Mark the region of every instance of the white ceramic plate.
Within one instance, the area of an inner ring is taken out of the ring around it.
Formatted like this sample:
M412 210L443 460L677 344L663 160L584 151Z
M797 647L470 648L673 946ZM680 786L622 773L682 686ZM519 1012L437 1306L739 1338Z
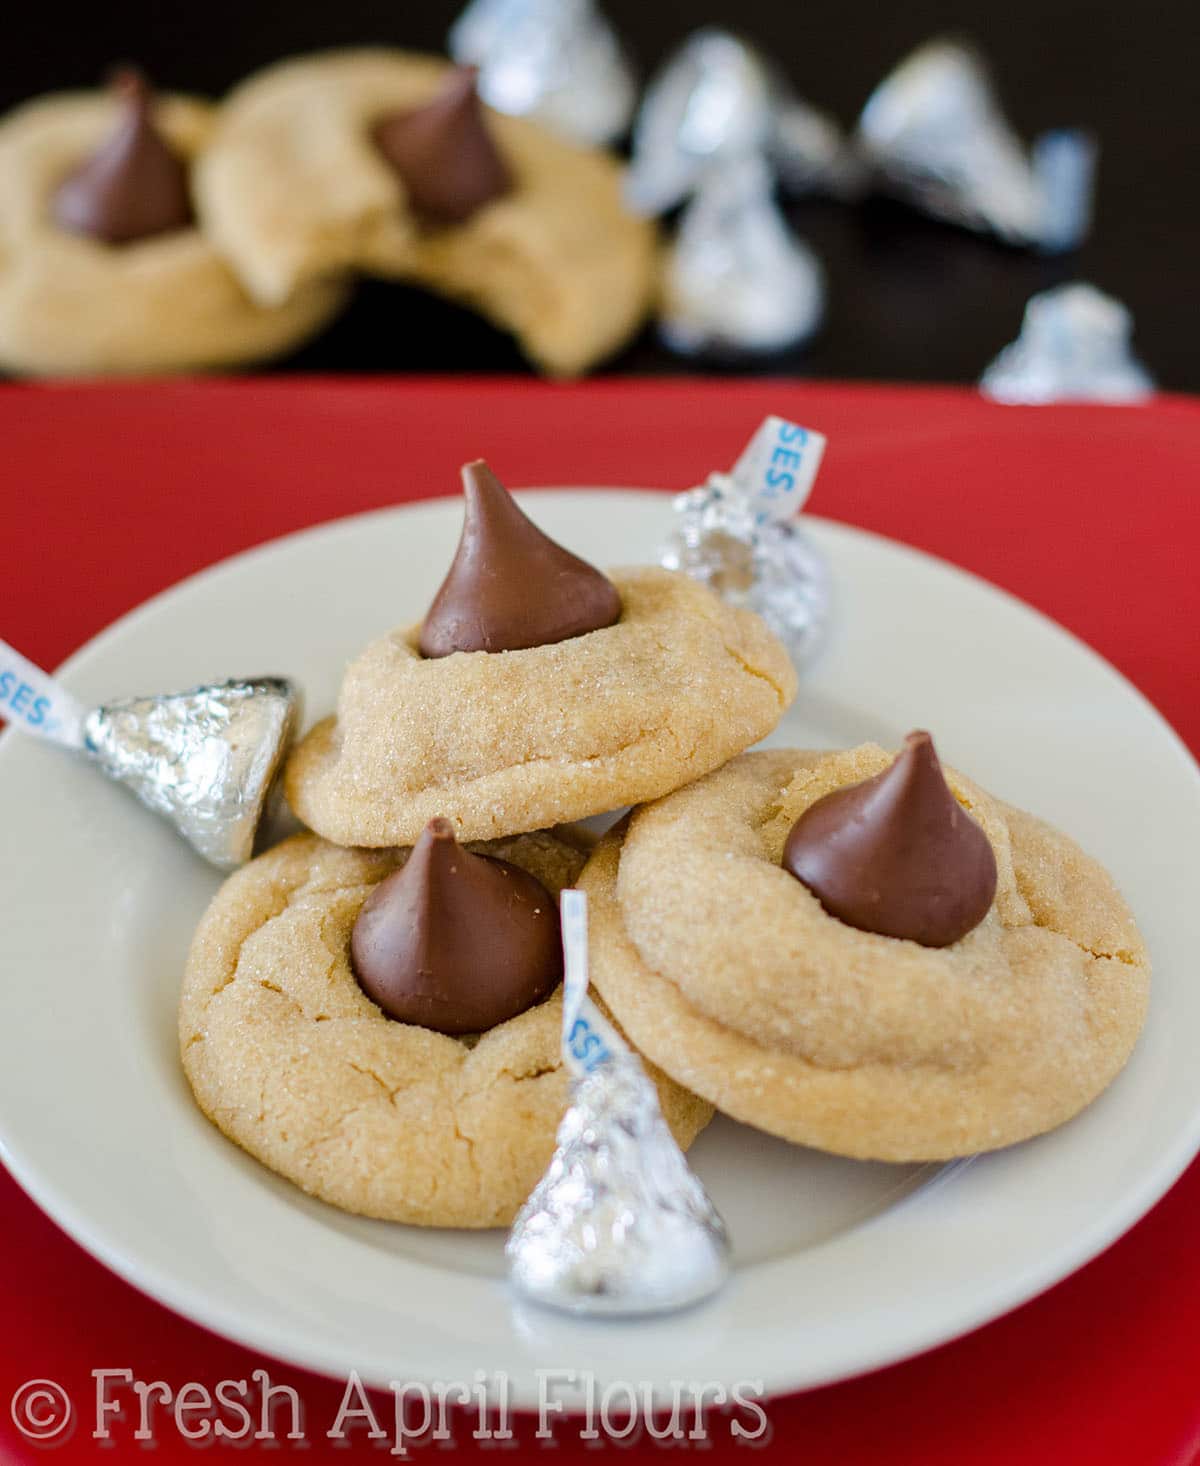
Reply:
M0 1004L0 1134L5 1162L28 1190L80 1243L149 1294L210 1328L271 1354L338 1376L356 1368L365 1380L472 1380L475 1370L506 1372L515 1404L536 1401L539 1369L574 1369L669 1390L671 1380L756 1381L776 1392L833 1380L909 1355L979 1324L1035 1294L1100 1251L1160 1197L1200 1144L1200 1075L1191 1038L1200 1028L1200 909L1193 882L1200 840L1200 776L1180 742L1142 697L1087 648L1021 603L942 563L866 534L817 521L810 526L833 563L837 629L774 741L816 746L896 740L913 725L934 729L943 755L999 795L1059 823L1112 869L1147 933L1157 971L1148 1027L1125 1073L1087 1112L1055 1134L944 1170L860 1164L801 1151L719 1118L692 1151L695 1165L732 1227L737 1273L721 1297L683 1316L641 1323L587 1323L514 1307L503 1280L502 1235L422 1231L350 1217L304 1196L229 1144L194 1108L175 1053L175 997L191 931L219 881L167 827L81 763L13 733L0 740L0 907L7 964ZM448 562L459 530L460 504L444 500L351 519L280 541L211 569L142 607L96 639L64 668L64 682L85 700L176 688L232 674L290 673L306 688L312 717L331 708L343 665L375 633L421 613ZM650 559L670 514L664 495L594 491L533 495L535 517L557 538L602 565Z

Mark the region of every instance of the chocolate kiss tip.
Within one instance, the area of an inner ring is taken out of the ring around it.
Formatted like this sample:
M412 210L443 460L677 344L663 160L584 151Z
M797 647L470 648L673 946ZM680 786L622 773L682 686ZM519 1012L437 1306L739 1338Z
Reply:
M108 85L122 100L138 106L147 106L152 99L153 91L146 75L139 67L131 64L123 64L113 69Z
M553 644L615 624L622 611L616 588L602 573L551 540L524 514L484 460L476 460L462 469L465 504L463 530L452 565L425 618L419 636L419 651L429 659L459 652L502 652Z
M376 146L402 180L414 210L432 220L447 223L463 222L484 205L510 191L513 179L491 136L476 90L477 68L461 67L452 69L433 99L417 109L387 114L375 124L372 135Z
M193 221L186 163L176 155L154 125L151 115L152 90L145 76L134 67L121 67L112 78L112 88L118 97L120 112L116 128L98 150L76 168L57 189L52 201L53 217L62 229L113 244L124 244L186 227Z
M464 494L470 499L481 501L489 497L507 496L507 492L485 460L481 458L465 464L460 471Z
M424 828L405 865L378 885L362 907L351 934L351 961L360 986L390 1017L451 1035L487 1031L545 999L562 978L562 959L556 901L532 875L504 861L474 854L460 847L450 820L435 818Z
M964 936L985 918L996 892L997 870L993 848L979 824L961 807L946 783L930 734L920 729L907 735L904 747L884 773L832 793L814 803L794 824L785 846L782 865L814 893L828 912L848 925L877 934L912 940L929 947L946 947Z
M454 65L435 99L448 106L469 103L472 98L477 98L477 87L479 68L476 64Z

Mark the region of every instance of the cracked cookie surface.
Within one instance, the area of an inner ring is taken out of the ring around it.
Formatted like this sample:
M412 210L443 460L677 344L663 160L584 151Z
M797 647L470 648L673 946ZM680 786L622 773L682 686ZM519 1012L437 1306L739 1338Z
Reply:
M816 898L778 864L788 832L801 813L826 793L882 772L892 756L870 744L835 755L784 750L746 754L705 779L633 814L626 834L605 836L580 880L591 901L593 982L635 1043L667 1072L737 1118L789 1140L860 1158L902 1161L943 1159L1012 1143L1063 1123L1099 1094L1124 1065L1143 1023L1149 991L1149 959L1131 914L1107 873L1066 836L1032 816L994 799L950 769L944 772L954 794L984 828L996 855L999 885L984 922L950 947L935 949L849 927L825 912Z
M200 228L191 227L116 246L62 230L51 217L51 200L62 179L106 141L121 115L118 98L100 93L63 93L23 105L0 123L0 362L8 369L31 374L143 373L216 367L265 358L288 350L321 327L343 303L344 285L330 279L311 282L284 303L262 306L248 296L232 270ZM212 131L214 109L193 97L165 96L155 103L155 124L181 156L191 159L203 150Z
M417 283L463 301L516 335L531 358L550 373L578 374L619 347L635 330L650 307L658 275L655 226L628 213L621 200L620 165L606 153L567 142L533 122L488 112L488 126L514 180L512 191L482 207L463 224L435 227L422 224L407 205L404 186L371 141L371 127L385 115L428 103L451 68L435 57L380 49L338 52L292 60L264 70L235 90L223 106L220 128L199 170L198 197L202 217L255 296L268 304L283 301L306 282L340 269L353 268Z
M730 607L681 573L641 568L610 573L622 597L623 615L615 625L548 646L503 653L472 652L425 661L417 651L418 626L400 629L376 641L349 667L342 685L337 714L314 727L288 762L284 786L293 809L308 826L337 843L372 846L413 843L430 817L451 818L461 839L487 839L582 818L661 795L721 764L772 730L795 694L796 676L784 649L755 614Z
M408 851L341 849L308 834L292 837L240 870L222 886L196 932L183 982L178 1024L183 1065L201 1109L231 1140L302 1189L350 1212L423 1225L480 1228L508 1224L548 1164L568 1090L560 1058L560 993L469 1043L388 1018L358 987L349 960L349 937L359 910L373 886L403 862ZM541 832L487 846L485 851L520 865L555 893L578 877L586 852L567 832ZM664 1114L680 1143L687 1146L711 1116L712 1108L654 1070Z

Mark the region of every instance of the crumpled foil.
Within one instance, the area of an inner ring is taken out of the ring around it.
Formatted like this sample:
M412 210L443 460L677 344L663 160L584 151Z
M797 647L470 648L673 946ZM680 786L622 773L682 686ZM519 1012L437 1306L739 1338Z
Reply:
M682 219L665 264L659 330L668 347L683 354L730 357L777 352L799 344L815 332L823 316L825 292L823 271L813 252L792 233L773 198L770 170L761 156L747 156L715 165L704 173Z
M1086 283L1071 283L1033 296L1026 305L1021 332L1016 340L1003 349L985 371L979 384L983 394L997 401L1012 404L1042 404L1064 400L1127 404L1141 402L1154 393L1154 380L1131 350L1132 316L1123 304Z
M846 191L858 175L855 159L835 121L792 95L779 73L754 48L728 32L708 27L693 34L668 59L647 88L634 129L632 159L625 186L626 202L637 212L652 216L668 211L693 192L712 166L753 155L766 156L789 192Z
M925 44L903 61L873 92L860 117L855 136L857 147L879 184L933 216L977 230L989 231L1008 242L1054 252L1075 249L1086 236L1090 225L1096 151L1094 140L1082 131L1058 130L1043 135L1028 153L1004 117L984 65L972 48L941 38Z
M730 473L713 472L705 483L674 498L675 528L658 556L665 568L680 570L707 585L730 604L756 611L787 647L796 664L809 660L820 645L828 624L831 598L830 576L824 557L795 521L815 481L825 445L824 436L774 416L763 422Z
M616 36L591 0L472 0L452 27L448 40L450 53L457 63L478 66L478 91L488 105L504 113L533 117L574 140L600 145L612 142L628 130L636 102L636 83Z
M256 832L296 721L298 697L292 683L280 678L261 678L199 687L182 693L142 697L108 703L90 712L83 721L84 749L108 776L128 786L146 805L167 818L208 861L229 870L251 858Z
M513 1286L527 1299L574 1314L636 1316L676 1310L709 1296L725 1282L729 1267L729 1243L724 1223L686 1162L662 1116L655 1087L637 1058L587 996L586 896L567 890L561 897L565 954L563 1056L573 1075L570 1104L560 1124L552 1163L515 1220L506 1249Z

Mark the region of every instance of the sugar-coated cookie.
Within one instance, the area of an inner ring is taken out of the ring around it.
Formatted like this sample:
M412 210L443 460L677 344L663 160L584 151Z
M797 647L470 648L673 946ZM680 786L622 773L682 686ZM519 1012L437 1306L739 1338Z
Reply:
M285 771L285 792L294 811L310 827L337 843L375 846L412 843L430 818L444 814L464 839L489 839L572 820L656 797L712 769L770 732L796 693L796 676L785 650L755 614L727 606L706 588L678 572L639 567L610 573L623 606L616 624L551 644L501 652L461 652L431 660L420 655L420 625L402 628L374 642L348 667L335 716L318 723L294 752Z
M841 753L771 751L746 754L704 779L632 814L626 833L605 836L580 881L591 897L593 982L634 1043L666 1071L734 1117L792 1141L855 1157L899 1161L942 1159L1017 1142L1068 1120L1104 1089L1125 1063L1143 1023L1149 991L1149 958L1132 916L1107 873L1064 835L1028 814L999 802L951 770L945 775L962 817L982 829L994 858L994 894L980 921L947 945L931 945L850 925L825 908L836 882L820 898L780 863L790 831L821 799L887 772L891 756L869 744ZM881 869L861 843L851 852L859 871ZM885 891L873 891L882 926L892 919ZM859 840L865 811L859 807L849 840Z
M422 1225L482 1228L508 1224L549 1162L568 1091L560 1056L561 991L477 1038L459 1038L389 1018L361 989L351 962L351 934L368 896L407 859L408 851L343 850L308 834L291 838L239 871L222 886L195 934L182 991L178 1024L183 1064L201 1109L224 1133L252 1155L308 1192L351 1212ZM554 893L576 878L585 858L583 845L566 832L533 834L487 847L487 852L529 872ZM711 1117L711 1107L653 1070L666 1120L685 1147Z
M455 172L460 160L440 133L431 143L424 126L419 137L389 135L382 125L436 102L440 89L455 86L455 70L436 58L381 49L326 53L271 66L239 86L225 103L215 137L198 167L198 205L206 228L231 260L254 297L268 306L282 304L312 280L349 268L411 281L465 302L516 335L531 360L553 374L577 374L614 351L630 337L650 308L656 280L656 236L652 225L627 213L621 199L619 165L605 153L566 142L537 124L489 112L483 122L508 185L491 198L482 162L457 187L475 193L473 212L445 204L435 183ZM389 155L401 163L418 147L443 147L425 169L424 187L406 183Z
M130 118L130 98L116 91L51 95L23 106L0 122L0 367L23 374L155 373L225 366L269 357L289 350L326 323L343 301L343 286L331 278L313 280L281 302L254 302L205 233L181 213L180 226L112 243L78 228L82 213L58 203L64 184L102 152L114 190L124 185L110 175L137 160L146 140L130 133L137 124L187 165L203 150L212 130L214 111L208 104L189 97L166 96L148 105L140 125Z

